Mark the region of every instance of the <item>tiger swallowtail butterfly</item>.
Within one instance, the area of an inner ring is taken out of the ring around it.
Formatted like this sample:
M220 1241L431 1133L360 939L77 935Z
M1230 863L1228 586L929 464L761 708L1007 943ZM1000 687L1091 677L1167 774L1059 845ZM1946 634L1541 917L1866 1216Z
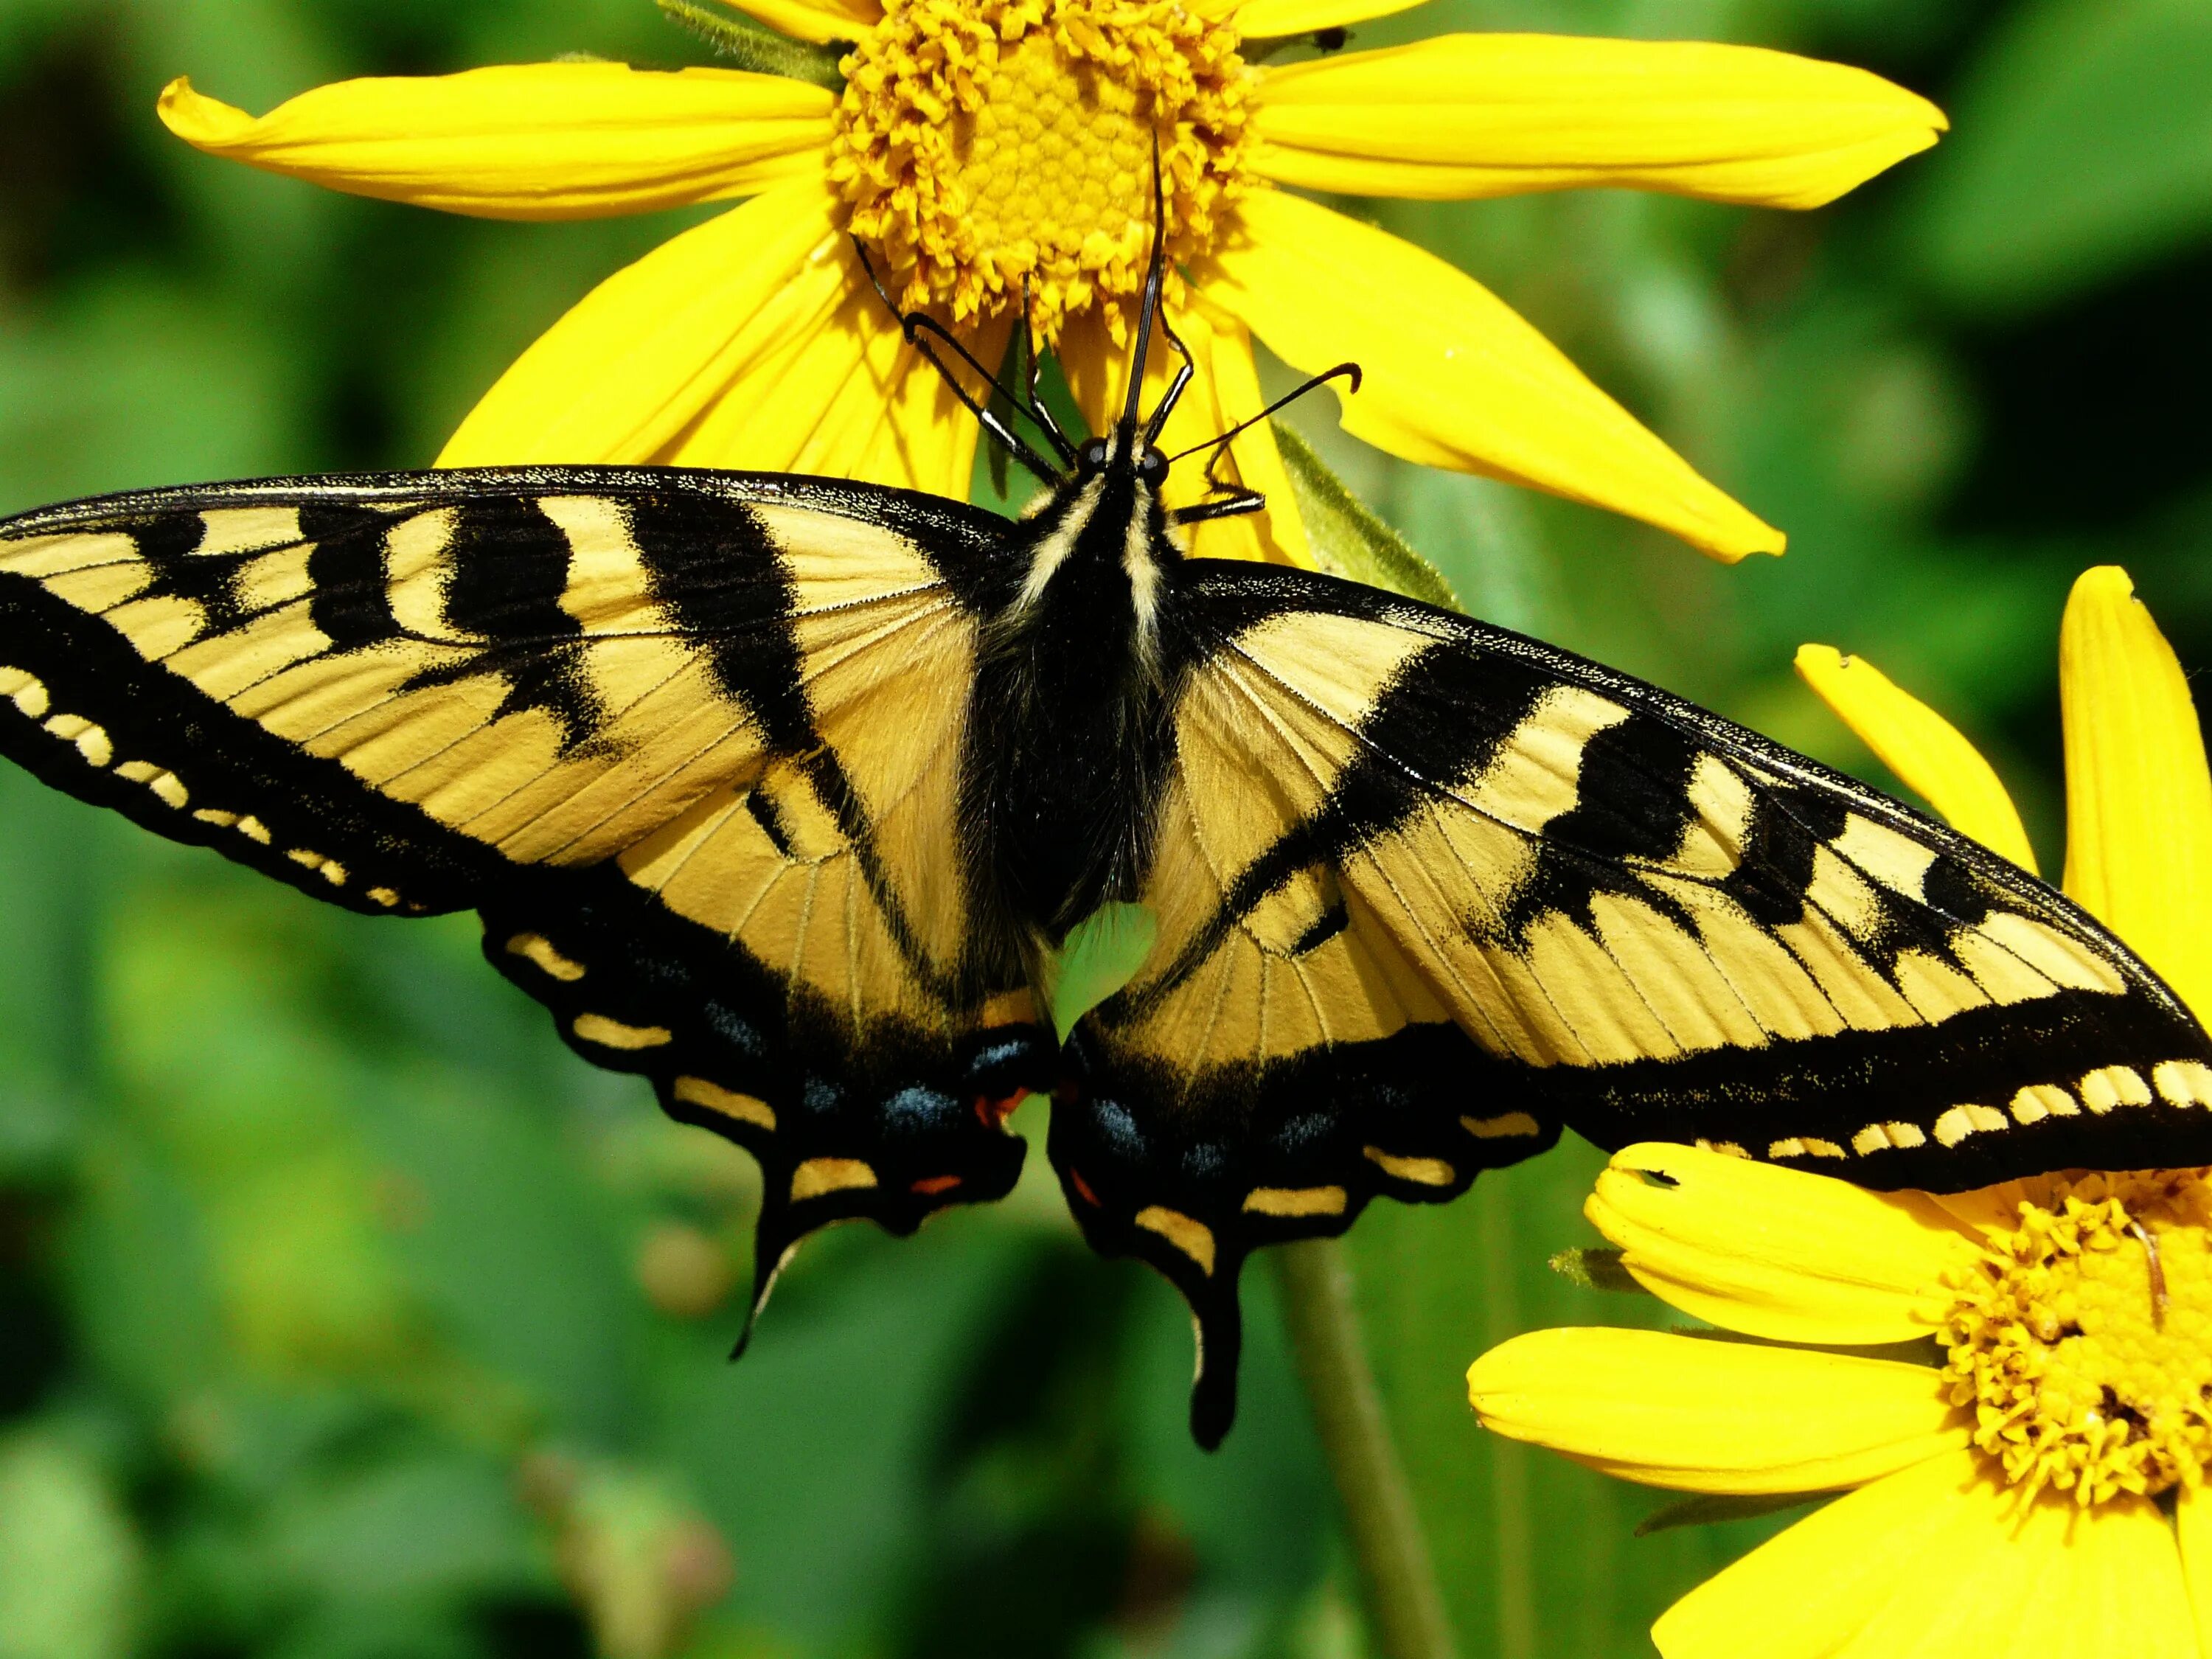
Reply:
M807 477L588 465L330 477L155 489L40 509L0 523L0 749L56 787L371 915L478 911L489 961L538 1000L586 1060L648 1077L667 1113L744 1146L763 1170L754 1314L798 1239L856 1216L903 1234L939 1208L1004 1196L1024 1161L1006 1115L1026 1094L1050 1097L1049 1158L1090 1243L1151 1262L1188 1298L1200 1329L1192 1430L1211 1446L1233 1416L1240 1266L1256 1246L1345 1231L1372 1197L1439 1202L1573 1129L1600 1145L1692 1140L1881 1188L1960 1188L2050 1168L2171 1166L2212 1160L2212 1042L2172 993L2106 931L2035 878L1900 804L1644 683L1460 615L1320 573L1184 557L1177 525L1257 504L1246 495L1170 514L1158 496L1167 465L1133 394L1110 434L1063 455L1051 490L1018 523L945 498ZM1151 948L1060 1036L1050 997L1069 938L1135 906Z

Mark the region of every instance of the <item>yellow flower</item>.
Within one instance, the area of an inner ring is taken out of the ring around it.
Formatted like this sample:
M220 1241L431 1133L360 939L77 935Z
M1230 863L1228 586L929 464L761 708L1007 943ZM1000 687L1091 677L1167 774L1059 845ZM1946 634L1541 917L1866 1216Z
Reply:
M1468 1374L1471 1399L1484 1424L1630 1480L1705 1493L1843 1493L1676 1603L1652 1631L1666 1659L1771 1659L2032 1651L2132 1659L2212 1659L2212 1180L2204 1170L2037 1178L1954 1196L1869 1193L1833 1179L1687 1148L1646 1144L1622 1151L1601 1176L1585 1211L1642 1285L1680 1310L1759 1343L1632 1330L1556 1328L1515 1339L1482 1356ZM2076 583L2060 638L2070 830L2066 889L2137 948L2201 1013L2212 985L2212 786L2196 714L2176 659L2118 568L2102 568ZM1800 671L1888 764L1964 831L2025 862L2031 857L2017 815L1992 770L1954 730L1865 664L1808 646ZM1908 1344L1893 1357L1837 1350Z
M833 473L965 495L976 428L901 339L849 246L856 234L906 303L928 307L985 362L997 362L1025 302L1095 428L1117 407L1127 317L1150 240L1156 143L1177 273L1170 312L1199 373L1164 441L1170 450L1200 441L1261 408L1253 337L1304 371L1355 358L1368 377L1343 414L1347 429L1409 460L1488 474L1650 520L1723 559L1782 549L1783 538L1691 469L1488 291L1439 258L1279 186L1438 199L1617 185L1795 209L1820 205L1934 141L1945 119L1929 103L1863 71L1747 47L1465 34L1300 63L1261 63L1253 41L1310 34L1401 9L1405 0L734 0L759 19L805 41L848 41L842 90L721 68L650 73L597 61L495 67L434 78L354 80L313 89L257 119L174 82L160 100L170 130L205 150L347 191L495 218L569 219L750 197L604 282L521 356L460 425L441 462L644 461ZM1237 439L1228 471L1271 500L1267 515L1202 526L1199 551L1311 562L1266 423ZM1170 501L1195 501L1205 480L1181 468Z

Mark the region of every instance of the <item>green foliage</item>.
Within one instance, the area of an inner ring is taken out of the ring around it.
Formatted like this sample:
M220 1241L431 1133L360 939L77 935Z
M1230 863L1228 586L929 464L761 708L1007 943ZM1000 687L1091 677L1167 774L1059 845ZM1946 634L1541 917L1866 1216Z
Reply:
M1294 428L1278 424L1275 437L1316 560L1325 571L1449 609L1461 610L1458 599L1440 574L1393 527L1352 492Z
M2040 0L2015 12L1965 88L1957 109L1960 135L1932 176L1921 216L1932 271L1960 303L2022 309L2054 303L2212 232L2212 13L2195 0Z
M1711 1525L1725 1522L1764 1517L1800 1509L1820 1500L1820 1495L1783 1493L1730 1495L1697 1494L1662 1506L1645 1517L1635 1528L1638 1538L1680 1527Z
M131 1650L138 1614L141 1570L137 1540L106 1473L94 1459L50 1431L29 1430L0 1439L0 1652L11 1659L122 1659Z
M838 64L844 52L835 46L817 46L799 42L756 23L741 13L713 13L686 0L654 0L664 15L706 41L718 56L735 67L760 73L776 74L819 85L833 92L843 90L844 78Z
M1156 1654L1346 1659L1362 1650L1331 1497L1265 1272L1248 1273L1246 1375L1238 1428L1212 1458L1188 1441L1188 1323L1164 1284L1081 1248L1036 1146L1020 1188L992 1212L953 1212L908 1242L841 1229L802 1251L743 1364L727 1366L758 1187L742 1154L659 1117L642 1086L586 1069L482 962L466 922L391 924L339 915L59 799L12 770L0 787L0 1659L229 1654L243 1659L629 1659ZM1461 596L1472 613L1606 658L1843 764L1868 765L1788 672L1802 640L1861 651L1956 718L1998 761L2057 867L2055 625L2067 583L2086 563L2122 561L2191 667L2212 659L2212 317L2207 314L2206 24L2190 0L1722 0L1688 18L1619 0L1448 0L1361 29L1364 45L1462 27L1715 34L1863 60L1948 103L1959 129L1939 151L1820 215L1764 215L1615 192L1469 204L1360 204L1479 275L1702 467L1792 535L1788 557L1723 570L1638 527L1492 483L1401 467L1341 436L1316 398L1290 417L1345 497L1285 444L1324 544L1405 591ZM151 100L175 73L257 111L324 79L589 52L645 63L708 59L643 0L213 0L170 6L0 0L0 510L84 492L216 476L422 464L500 367L596 281L701 215L560 225L489 224L337 196L198 156L160 131ZM1462 1376L1482 1347L1542 1323L1665 1323L1663 1305L1583 1287L1546 1264L1596 1242L1579 1212L1600 1155L1572 1143L1442 1209L1376 1205L1351 1236L1362 1316L1466 1656L1642 1655L1658 1610L1788 1517L1735 1515L1634 1536L1653 1497L1473 1427Z

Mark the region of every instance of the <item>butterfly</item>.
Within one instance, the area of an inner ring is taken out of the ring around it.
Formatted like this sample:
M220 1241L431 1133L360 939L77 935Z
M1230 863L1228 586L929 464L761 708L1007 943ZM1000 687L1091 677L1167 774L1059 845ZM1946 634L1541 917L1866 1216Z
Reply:
M1024 1157L1006 1120L1026 1095L1050 1098L1049 1161L1090 1243L1152 1263L1190 1301L1200 1332L1192 1430L1211 1447L1233 1416L1240 1265L1261 1245L1344 1231L1373 1197L1438 1202L1573 1130L1601 1146L1680 1139L1882 1187L1965 1188L2033 1170L2212 1161L2212 1042L2169 990L2098 923L2029 875L1892 799L1642 682L1461 615L1321 573L1184 557L1181 526L1257 504L1240 490L1170 514L1157 441L1188 362L1155 409L1079 446L1028 399L1054 458L970 402L994 435L1053 483L1018 523L945 498L810 477L592 465L338 476L154 489L40 509L0 523L0 750L56 787L370 915L479 912L489 962L542 1004L587 1060L649 1078L665 1111L749 1148L763 1171L753 1314L803 1235L854 1217L904 1233L941 1208L1004 1196Z

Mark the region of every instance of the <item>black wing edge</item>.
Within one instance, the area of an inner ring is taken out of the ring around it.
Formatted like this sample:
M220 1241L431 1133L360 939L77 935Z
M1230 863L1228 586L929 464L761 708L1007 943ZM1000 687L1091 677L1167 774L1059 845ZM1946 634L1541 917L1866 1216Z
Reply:
M459 836L411 804L378 795L335 761L307 753L237 714L184 679L140 656L118 632L25 578L0 575L0 657L38 676L46 701L34 717L0 708L0 751L57 790L116 811L168 840L207 847L322 901L368 915L422 915L465 908L506 864L490 848ZM60 713L95 720L112 748L111 763L95 766L46 723ZM139 761L179 779L185 793L165 797L118 769Z
M0 538L134 524L165 514L230 507L323 503L392 507L441 504L491 495L601 494L624 496L681 493L738 506L779 502L860 519L912 535L919 540L988 551L1003 543L1007 520L964 502L902 488L798 475L665 466L538 465L279 477L141 489L36 507L0 520Z

